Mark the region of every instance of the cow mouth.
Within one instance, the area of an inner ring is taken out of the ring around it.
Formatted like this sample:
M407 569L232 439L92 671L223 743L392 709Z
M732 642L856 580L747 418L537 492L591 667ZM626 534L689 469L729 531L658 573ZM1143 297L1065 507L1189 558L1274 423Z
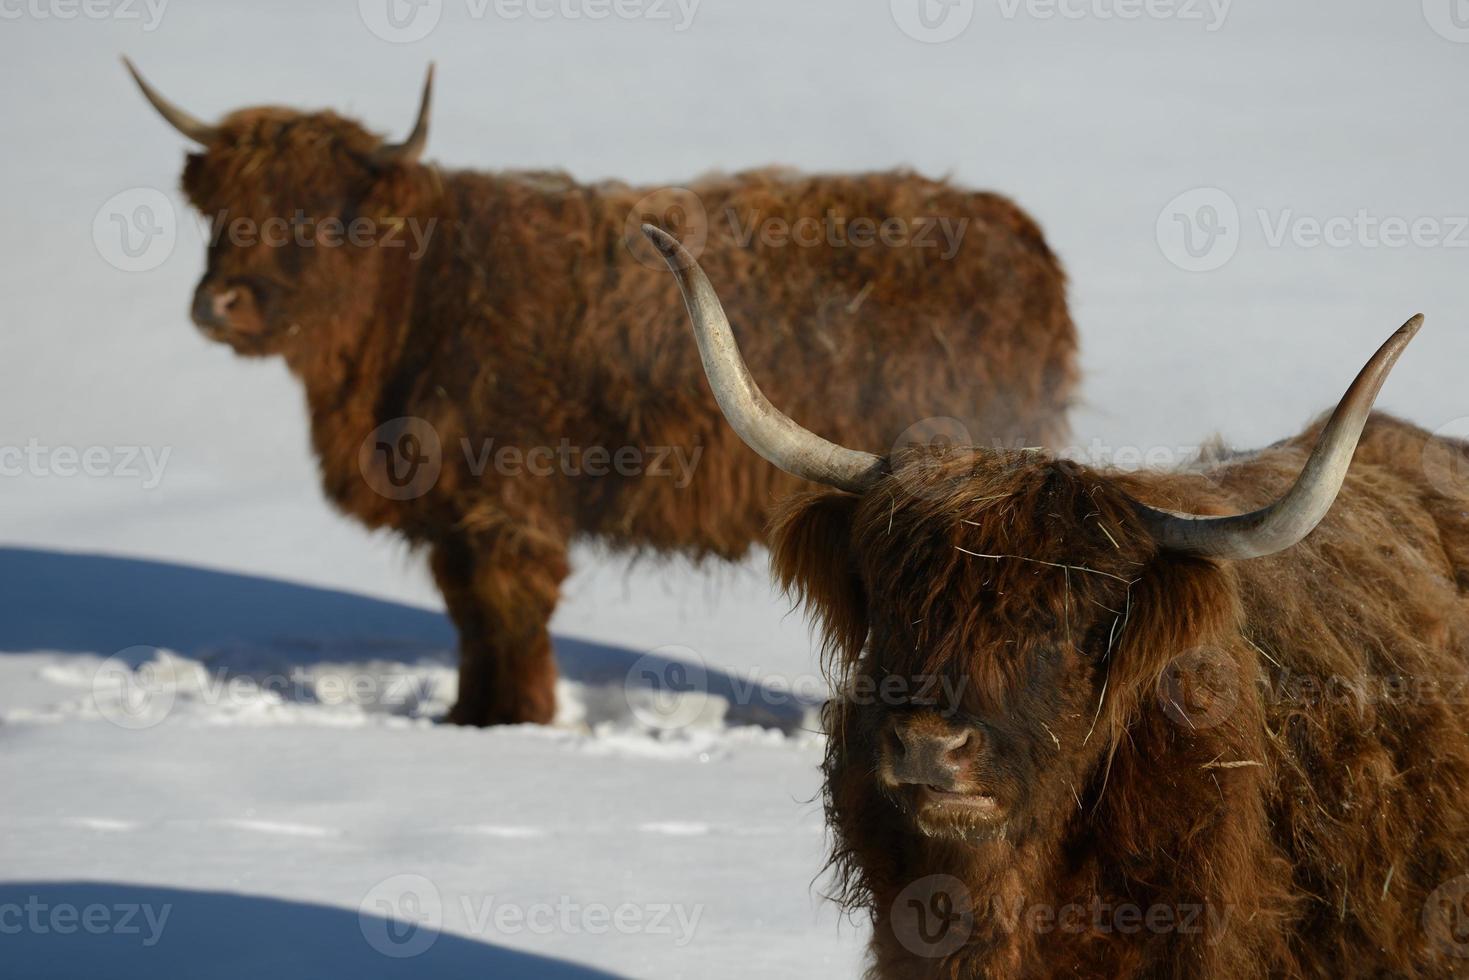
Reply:
M930 811L947 812L956 815L962 814L971 819L998 819L1001 815L1001 808L996 798L985 794L953 790L934 785L925 785L917 788L916 797L917 808L922 814Z

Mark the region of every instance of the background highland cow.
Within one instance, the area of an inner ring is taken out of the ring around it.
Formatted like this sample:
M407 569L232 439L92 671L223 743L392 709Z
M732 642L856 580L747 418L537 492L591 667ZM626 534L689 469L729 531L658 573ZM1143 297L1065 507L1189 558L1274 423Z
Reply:
M390 528L430 550L432 567L460 636L459 696L449 720L476 725L553 721L556 671L548 629L574 536L686 556L740 558L758 538L772 502L793 488L720 427L716 407L701 387L694 351L679 330L677 298L628 239L643 218L685 217L684 235L732 282L743 317L766 326L750 347L804 419L835 437L887 445L937 410L952 416L969 443L1056 446L1076 378L1075 332L1066 309L1064 277L1036 225L1009 201L903 173L820 178L770 170L699 181L686 190L579 184L563 174L444 172L420 161L427 139L433 73L406 143L390 144L336 114L248 108L206 125L162 97L128 64L143 93L176 129L201 146L185 166L184 191L214 229L207 270L194 295L194 321L207 335L249 355L280 354L304 386L327 495L370 528Z

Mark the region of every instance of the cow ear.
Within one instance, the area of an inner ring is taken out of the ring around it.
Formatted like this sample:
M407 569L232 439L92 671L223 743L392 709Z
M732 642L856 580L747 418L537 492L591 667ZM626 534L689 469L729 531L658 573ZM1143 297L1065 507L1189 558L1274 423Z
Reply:
M770 537L773 569L786 592L797 597L822 628L825 655L829 664L846 666L859 658L869 629L865 595L852 546L855 512L859 498L843 492L818 491L795 495L784 502L772 520Z

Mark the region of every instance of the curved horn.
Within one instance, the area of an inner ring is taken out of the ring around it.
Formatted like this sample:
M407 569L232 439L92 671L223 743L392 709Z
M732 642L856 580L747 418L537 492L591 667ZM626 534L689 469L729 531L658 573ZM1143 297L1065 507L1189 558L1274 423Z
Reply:
M1295 485L1278 502L1255 512L1229 517L1195 517L1157 510L1135 501L1133 506L1158 543L1170 550L1219 559L1248 559L1272 555L1294 546L1312 532L1328 513L1342 486L1375 401L1391 369L1423 324L1423 315L1414 316L1385 343L1363 369L1330 418Z
M435 66L431 63L428 69L426 80L423 88L420 107L413 129L407 139L403 143L385 144L377 149L373 156L373 163L379 166L387 166L395 164L411 164L417 162L426 148L431 111L432 93L435 71Z
M144 79L130 60L124 57L123 62L145 97L167 122L184 136L202 145L207 145L215 139L219 132L217 127L204 123L164 98Z
M750 374L717 294L702 269L676 238L646 223L641 228L672 269L684 297L691 319L703 366L716 399L726 419L747 445L772 464L799 478L861 494L882 474L882 460L872 454L851 450L828 441L802 427L771 405Z

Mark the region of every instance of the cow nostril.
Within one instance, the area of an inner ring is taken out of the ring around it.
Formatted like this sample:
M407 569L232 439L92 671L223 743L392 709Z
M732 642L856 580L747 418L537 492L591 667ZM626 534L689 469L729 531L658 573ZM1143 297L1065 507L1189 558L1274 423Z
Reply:
M223 316L232 310L238 303L240 297L238 289L232 288L215 295L213 302L213 308L216 316Z

